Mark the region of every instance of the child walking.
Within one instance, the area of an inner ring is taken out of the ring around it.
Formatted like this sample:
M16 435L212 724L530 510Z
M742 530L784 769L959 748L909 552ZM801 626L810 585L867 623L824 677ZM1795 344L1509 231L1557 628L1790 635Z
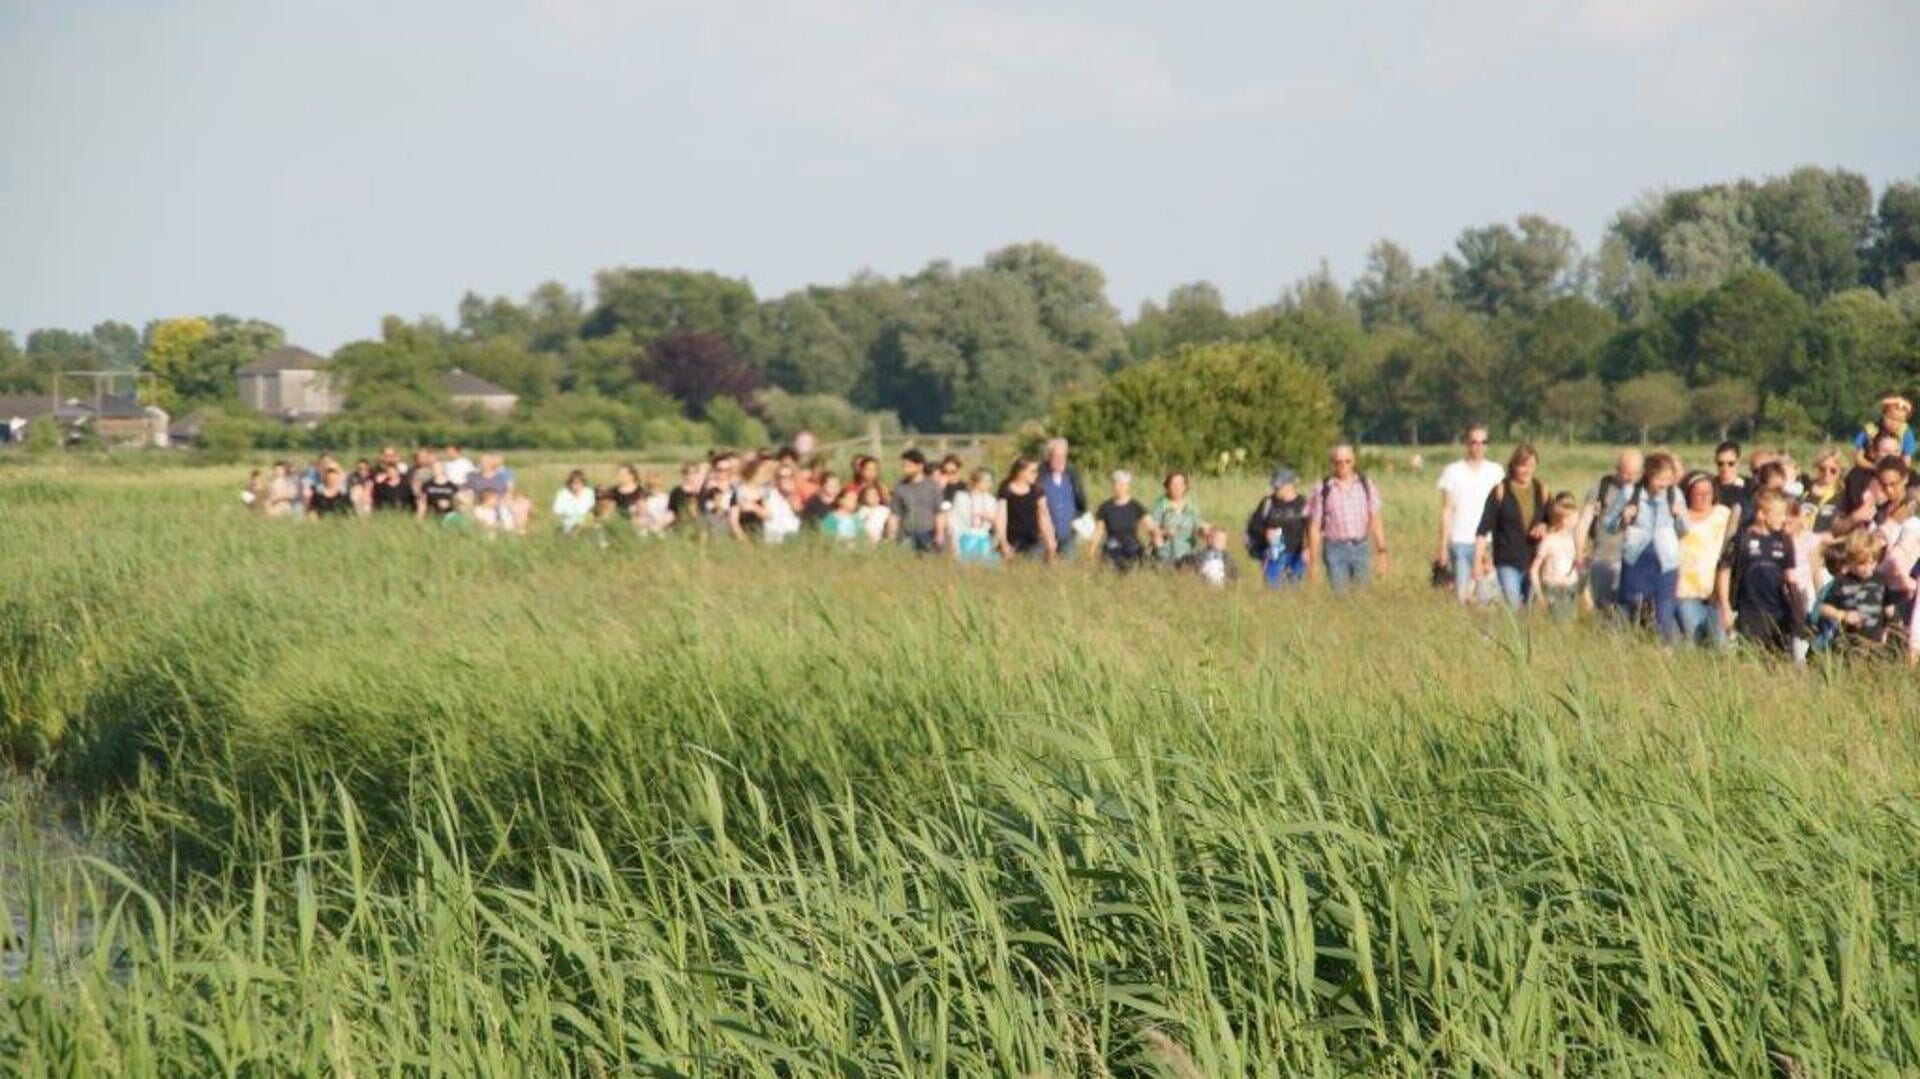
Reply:
M1795 545L1785 530L1789 502L1781 491L1769 490L1757 494L1753 524L1739 532L1727 549L1717 573L1716 591L1724 625L1738 634L1739 638L1776 654L1790 657L1794 640L1804 624L1804 604L1795 593L1791 578L1796 562Z
M1579 505L1571 493L1562 492L1550 503L1546 516L1548 531L1538 544L1529 569L1530 591L1536 602L1544 602L1555 621L1571 621L1577 612L1579 589L1576 527Z

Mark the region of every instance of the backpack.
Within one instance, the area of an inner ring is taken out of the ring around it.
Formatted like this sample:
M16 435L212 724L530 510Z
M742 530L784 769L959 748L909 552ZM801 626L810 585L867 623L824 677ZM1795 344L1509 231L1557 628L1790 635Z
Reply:
M1598 541L1602 525L1602 521L1615 493L1624 486L1615 474L1610 472L1601 478L1597 486L1596 492L1599 509L1590 522L1587 539L1590 544Z
M1375 496L1372 484L1364 473L1356 471L1355 476L1366 495L1367 523L1371 526L1373 513L1372 504ZM1332 475L1323 478L1318 491L1318 502L1322 515L1324 515L1328 497L1335 480Z

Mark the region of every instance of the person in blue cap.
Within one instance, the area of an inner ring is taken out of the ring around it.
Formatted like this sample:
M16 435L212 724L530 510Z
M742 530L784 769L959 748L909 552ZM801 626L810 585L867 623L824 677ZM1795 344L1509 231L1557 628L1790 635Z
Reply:
M1296 472L1284 467L1274 471L1270 478L1270 492L1262 498L1248 518L1245 530L1245 543L1248 554L1262 564L1262 578L1270 588L1304 580L1307 568L1306 544L1308 523L1308 501L1298 490Z

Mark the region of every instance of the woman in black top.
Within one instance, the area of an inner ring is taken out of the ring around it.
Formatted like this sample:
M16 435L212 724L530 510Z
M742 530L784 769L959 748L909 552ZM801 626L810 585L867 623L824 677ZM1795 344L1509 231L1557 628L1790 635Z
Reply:
M1497 578L1501 593L1509 607L1522 610L1530 598L1529 572L1539 540L1545 537L1550 498L1537 477L1537 451L1527 442L1516 447L1507 463L1505 478L1489 493L1478 532L1478 561L1484 577L1489 571Z
M326 471L320 488L313 491L309 497L308 508L309 516L315 519L337 516L345 517L353 515L352 494L345 488L343 474L339 468L335 467Z
M1014 463L999 493L1000 507L999 533L1002 538L1002 555L1009 558L1018 555L1030 558L1051 559L1057 550L1057 543L1045 505L1045 494L1038 484L1039 466L1033 458L1019 457Z
M623 464L617 470L615 484L608 490L619 519L628 524L636 523L641 509L650 493L641 482L636 468L631 464Z
M1094 544L1109 564L1119 571L1131 570L1139 564L1145 551L1139 533L1148 516L1147 508L1131 495L1131 474L1123 469L1112 475L1112 497L1101 503L1095 511Z

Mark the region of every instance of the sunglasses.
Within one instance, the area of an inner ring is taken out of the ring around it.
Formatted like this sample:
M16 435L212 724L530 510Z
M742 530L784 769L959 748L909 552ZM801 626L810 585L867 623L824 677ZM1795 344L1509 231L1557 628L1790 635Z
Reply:
M1739 463L1737 459L1722 459L1715 462L1718 467L1725 468L1737 468Z
M1488 439L1470 439L1466 444L1470 446L1483 446L1488 445Z

